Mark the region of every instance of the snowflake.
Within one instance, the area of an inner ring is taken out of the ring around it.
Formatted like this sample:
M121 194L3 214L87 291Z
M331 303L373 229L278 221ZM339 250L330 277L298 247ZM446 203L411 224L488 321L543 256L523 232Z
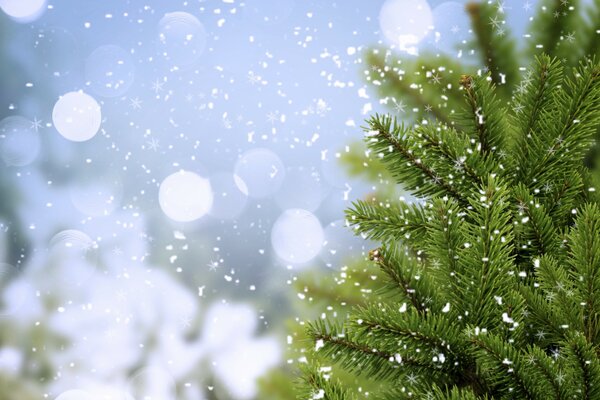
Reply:
M250 84L253 85L260 83L261 79L261 77L253 72L254 71L250 71L247 77Z
M42 120L40 120L36 117L35 116L33 121L31 121L31 128L35 130L36 134L38 131L42 126Z
M408 380L409 384L413 385L417 382L418 378L415 374L411 372L407 377L407 382Z
M402 100L399 100L393 99L394 105L394 109L399 113L404 113L406 105L404 104Z
M274 124L278 119L278 113L276 112L269 112L267 115L267 122Z
M147 140L148 149L152 150L156 152L160 146L159 143L159 141L155 138L153 138L148 141Z
M141 109L141 106L142 102L139 98L135 97L135 98L130 99L130 106L134 109Z
M164 83L157 79L156 81L152 83L152 90L157 94L164 89L163 88Z
M538 331L535 335L538 339L539 340L540 340L544 339L547 334L543 331Z
M571 43L575 41L575 32L570 32L563 38L566 40Z
M210 271L216 271L220 266L218 261L214 261L212 260L206 265L208 266Z

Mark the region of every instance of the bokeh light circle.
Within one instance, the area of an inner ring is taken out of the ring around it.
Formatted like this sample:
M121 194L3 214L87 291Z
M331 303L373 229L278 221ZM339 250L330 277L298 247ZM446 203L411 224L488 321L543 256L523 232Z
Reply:
M32 122L20 116L9 116L0 121L0 157L7 166L24 166L33 162L38 155L40 150L40 139L38 134L35 130Z
M430 41L436 48L449 54L455 54L459 45L470 37L470 21L465 9L465 5L455 1L449 1L441 4L433 9L434 29Z
M80 91L78 92L69 92L60 97L56 103L53 110L52 117L54 125L57 130L62 136L71 141L80 142L89 140L97 134L101 124L101 110L100 106L92 96Z
M245 184L246 188L240 187L240 191L246 189L249 196L255 198L262 198L270 196L279 190L285 178L285 167L279 156L270 150L262 148L246 151L235 164L235 175L241 179Z
M98 244L85 233L75 229L68 229L56 233L51 239L49 243L49 252L48 259L49 271L53 276L52 282L53 290L59 289L61 291L73 293L80 289L95 274L98 263Z
M316 216L307 210L297 209L290 209L283 212L276 221L271 232L271 243L274 250L278 257L287 262L294 264L301 264L306 263L318 255L321 250L324 240L324 233L320 222Z
M161 184L159 190L159 203L161 208L166 215L173 220L179 222L188 222L196 220L200 218L209 212L213 203L213 194L210 182L209 180L189 171L182 170L166 177Z
M216 218L225 219L233 219L240 215L246 205L248 196L244 181L230 173L221 172L215 174L210 177L210 183L214 197L212 207L210 211L210 215Z
M426 0L387 0L383 5L380 11L379 18L380 28L383 35L387 42L401 50L411 54L416 54L417 50L416 45L426 36L433 26L433 15L430 7Z
M0 0L0 7L6 14L20 22L30 22L38 18L45 10L46 0Z
M187 67L195 63L200 57L206 45L207 38L207 34L203 25L196 17L189 13L179 11L165 14L159 22L158 31L158 51L171 66L182 67Z
M90 54L85 63L85 75L86 83L92 92L104 97L114 97L123 95L130 87L134 81L135 73L135 69L134 62L130 54L121 47L114 45L106 45L99 47Z

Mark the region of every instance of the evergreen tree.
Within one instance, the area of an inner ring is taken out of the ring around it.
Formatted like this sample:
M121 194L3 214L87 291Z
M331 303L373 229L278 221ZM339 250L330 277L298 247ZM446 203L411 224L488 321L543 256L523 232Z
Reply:
M368 146L398 181L423 200L417 203L357 201L347 215L357 232L383 243L371 253L371 259L387 277L387 288L394 296L355 307L346 321L323 319L311 323L308 329L316 354L383 385L374 398L465 398L600 399L600 302L600 209L594 187L589 186L589 171L582 161L592 145L600 117L600 65L588 60L574 71L566 75L561 61L542 54L532 66L511 104L504 105L491 73L460 76L460 89L467 105L457 116L457 125L439 119L407 128L389 116L374 115L366 127ZM331 377L328 369L312 364L306 373L304 398L350 399L358 396Z
M467 4L465 11L470 19L474 40L457 48L463 57L452 57L425 51L418 58L396 56L391 50L373 47L365 52L365 78L407 123L432 118L458 128L461 121L453 117L463 104L463 93L458 84L461 73L467 72L473 75L490 72L498 90L495 94L499 103L508 104L515 93L520 94L531 81L521 66L530 64L542 51L560 59L566 67L563 71L567 74L583 55L598 55L600 51L597 28L600 24L600 1L593 0L592 4L583 4L579 1L540 0L531 21L526 40L519 43L513 39L506 24L503 2L485 0ZM288 348L289 366L276 371L263 380L262 397L285 400L295 398L288 390L295 375L290 371L298 360L304 361L306 347L314 347L315 343L305 341L304 320L318 318L324 315L337 315L342 318L354 307L365 304L368 300L378 303L381 294L372 289L381 283L383 271L372 268L365 262L351 262L338 275L320 271L302 272L294 283L293 302L297 317L289 321L288 330L292 343ZM342 162L350 175L373 182L377 190L366 197L371 202L388 204L385 199L398 198L404 191L402 181L395 185L391 175L374 152L367 149L360 143L350 145L350 152L342 152ZM378 386L367 376L355 377L338 368L335 373L336 379L346 391L360 393ZM324 352L317 352L310 357L313 363L326 365L323 371L328 372L330 364ZM598 147L592 147L584 163L590 167L598 164ZM302 398L320 394L313 389L319 385L312 383ZM315 373L319 368L312 368L306 378L323 379L322 375ZM600 174L590 175L584 174L597 185ZM523 106L513 101L514 113L523 110ZM300 300L295 296L301 292L307 296Z

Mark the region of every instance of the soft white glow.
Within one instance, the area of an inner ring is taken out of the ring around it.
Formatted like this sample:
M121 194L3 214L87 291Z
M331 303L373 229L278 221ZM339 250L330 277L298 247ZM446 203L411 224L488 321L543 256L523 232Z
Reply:
M381 8L379 16L380 27L383 34L388 43L403 51L413 54L417 54L417 49L416 45L426 36L433 26L433 18L431 9L426 0L387 0Z
M52 115L52 119L55 127L62 136L69 140L79 142L86 141L94 137L100 128L101 120L101 108L94 98L83 92L69 92L59 98L54 107Z
M96 400L96 397L85 391L81 390L69 390L59 395L55 400Z
M135 399L146 400L176 400L175 386L175 382L166 369L156 366L144 368L136 372L134 376L128 381L127 394Z
M291 209L283 212L277 220L274 225L271 232L271 242L276 254L285 261L294 264L303 264L313 259L320 251L324 241L324 235L323 230L319 221L311 212L300 209Z
M203 26L196 17L186 12L173 12L167 14L159 21L158 46L159 52L172 67L187 67L196 62L200 57L206 45L206 32Z
M270 369L277 365L281 357L281 352L280 347L277 341L274 337L268 337L264 338L240 340L233 342L229 351L217 353L214 358L215 363L213 368L217 377L224 383L232 397L239 400L249 400L256 397L257 391L257 379L267 372Z
M39 153L40 147L40 139L38 134L35 130L32 122L20 116L9 116L0 121L0 157L7 166L24 166L33 162Z
M0 7L6 14L20 22L30 22L38 18L43 13L46 4L46 0L0 0Z
M114 97L123 95L133 83L135 74L134 62L130 54L120 47L113 45L106 45L98 48L92 52L85 62L85 75L86 83L94 93L104 97Z
M274 337L254 337L258 324L258 316L254 308L248 304L238 303L213 303L208 310L205 318L202 339L210 355L211 365L215 376L222 382L229 392L231 398L241 400L255 398L257 390L256 380L270 369L277 365L281 358L281 350L278 340Z
M183 222L188 222L196 220L200 218L209 212L213 203L213 194L209 180L202 177L192 172L182 170L169 176L161 183L159 191L159 203L161 208L166 215L174 221Z
M241 191L246 190L249 196L255 198L263 198L271 195L277 191L281 186L285 177L285 170L284 165L280 158L274 153L267 149L260 148L245 152L237 162L235 166L235 175L245 183L245 187L238 185Z

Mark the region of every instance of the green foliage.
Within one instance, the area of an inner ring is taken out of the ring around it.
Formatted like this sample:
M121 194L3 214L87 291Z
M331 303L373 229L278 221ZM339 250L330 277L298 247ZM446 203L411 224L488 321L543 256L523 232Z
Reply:
M318 360L318 365L330 364L375 383L370 398L385 399L419 398L440 399L600 399L600 213L598 202L589 194L589 171L582 161L592 145L594 132L600 121L600 64L585 60L573 73L563 75L563 62L542 54L528 72L528 81L509 105L499 101L498 88L489 73L481 76L466 75L459 78L466 106L452 116L460 122L425 121L409 129L388 116L375 115L365 126L367 144L394 178L423 200L410 204L403 201L357 201L347 215L356 232L383 244L369 255L382 276L377 282L385 295L367 298L340 318L320 318L306 327L314 349L306 353L309 360ZM365 394L335 380L329 368L324 375L317 366L305 374L304 391L321 396L300 398L346 399L367 398Z

